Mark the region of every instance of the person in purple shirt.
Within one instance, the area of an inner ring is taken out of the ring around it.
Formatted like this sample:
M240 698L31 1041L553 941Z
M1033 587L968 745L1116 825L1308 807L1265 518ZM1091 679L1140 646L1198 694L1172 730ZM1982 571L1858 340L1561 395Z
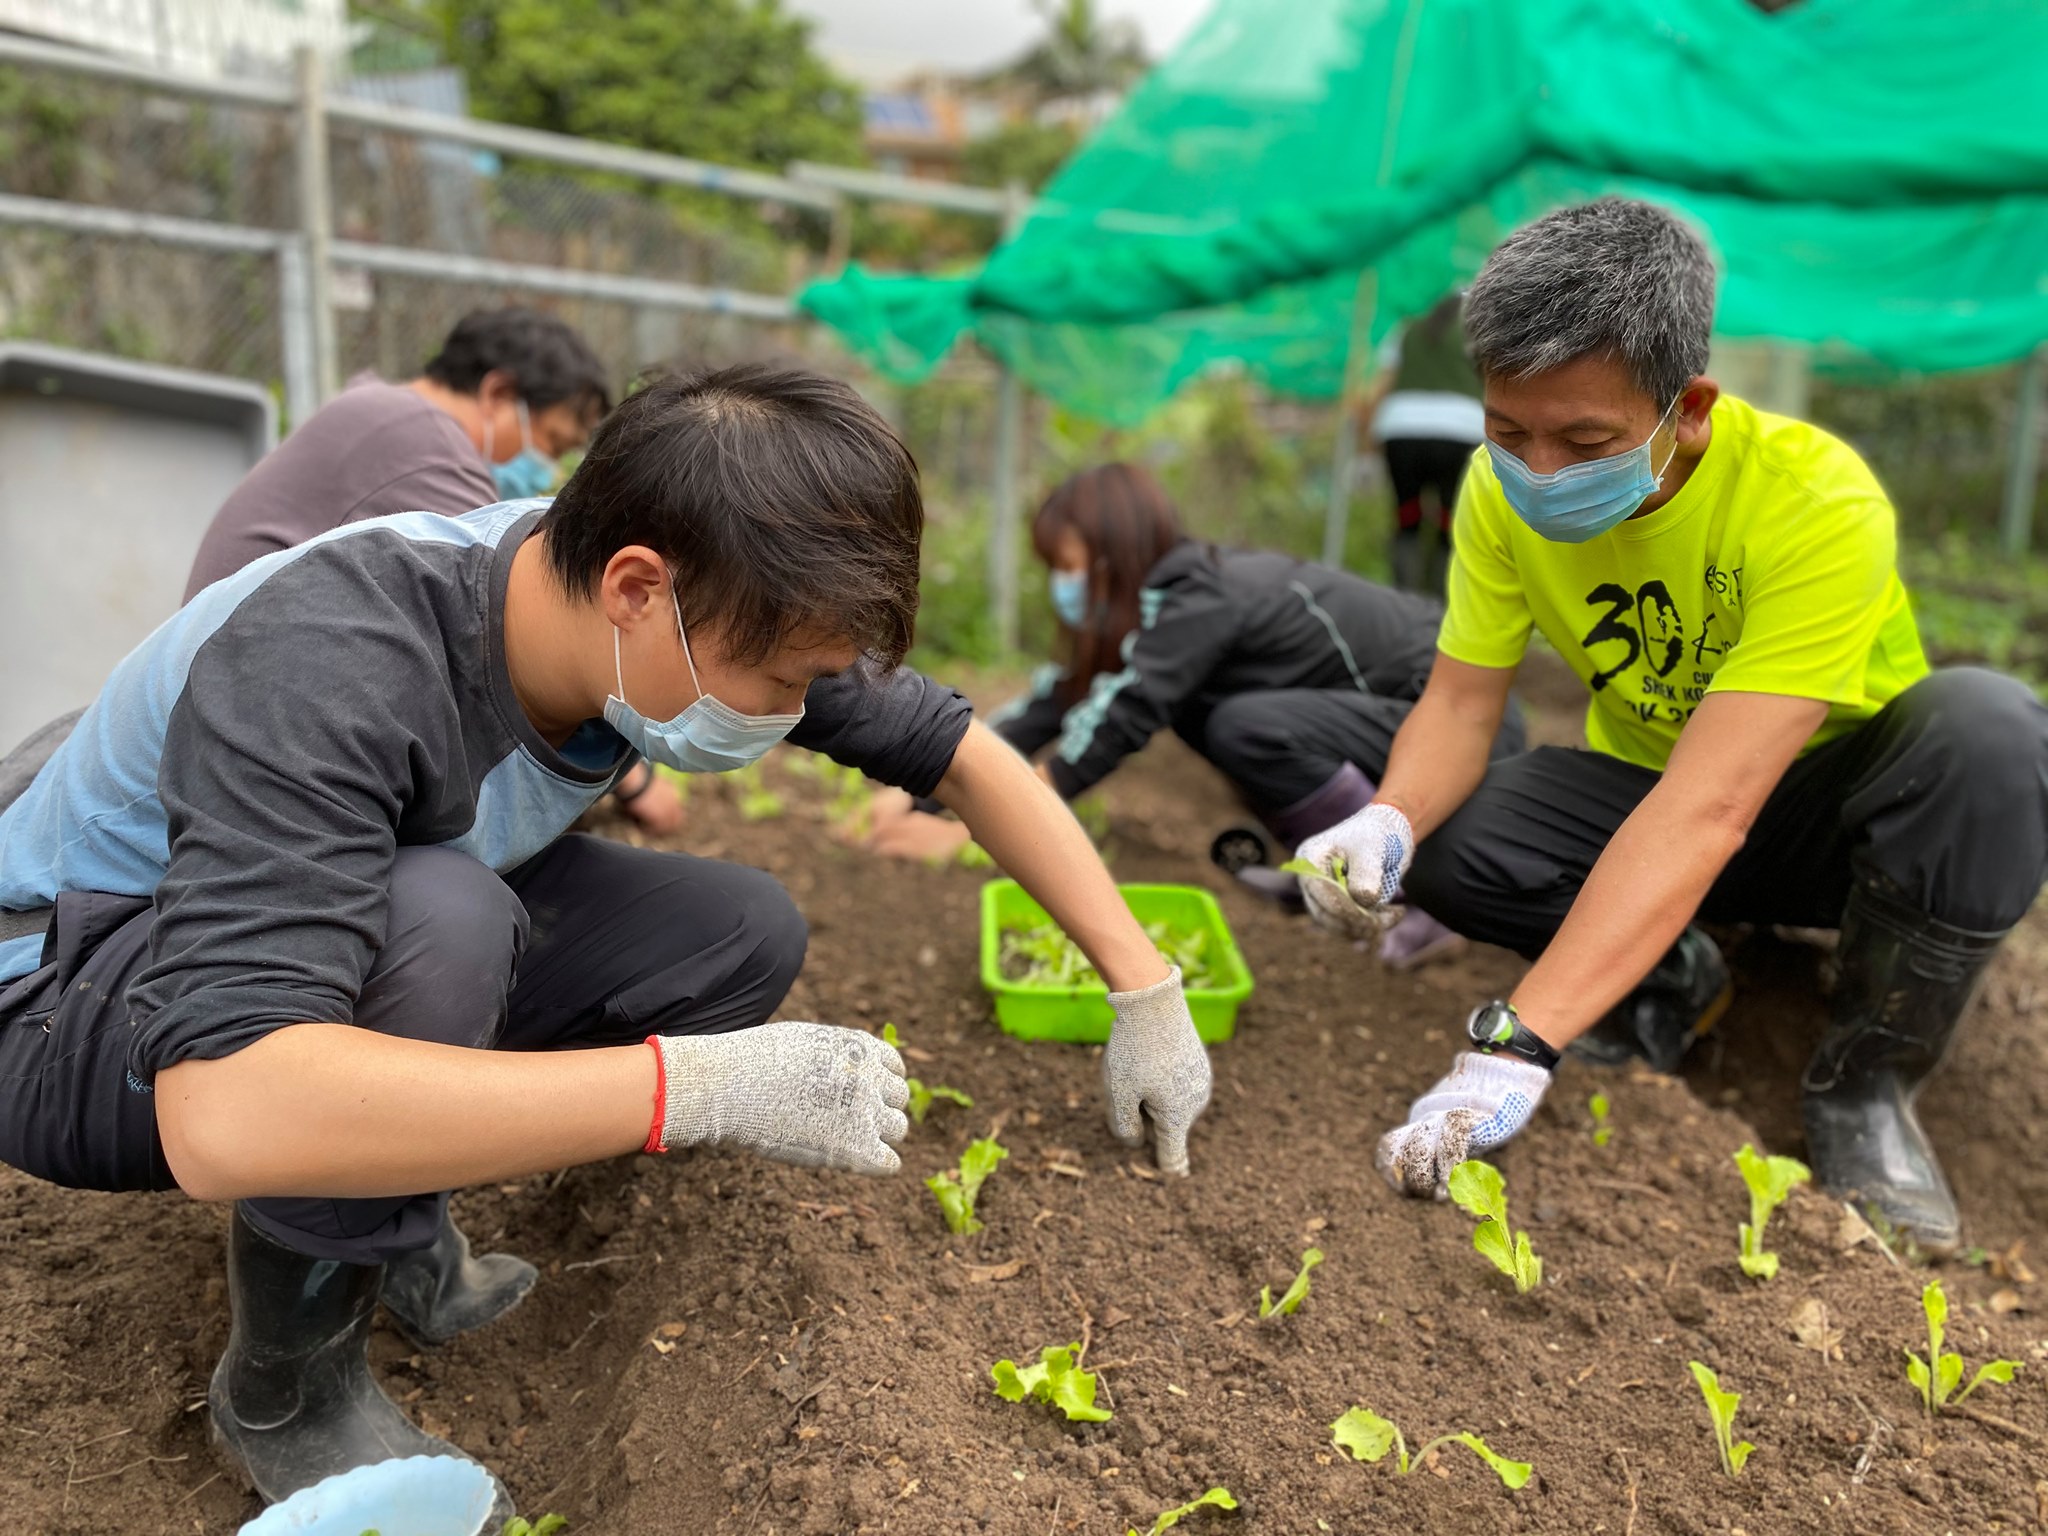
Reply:
M548 494L560 479L559 458L582 448L611 404L607 368L583 337L566 322L535 310L512 306L470 312L455 326L418 378L395 384L363 372L334 400L303 422L246 476L219 509L203 538L186 587L186 599L260 558L346 524L413 510L455 515L499 501ZM674 833L684 820L680 793L641 761L622 778L614 796L648 831Z

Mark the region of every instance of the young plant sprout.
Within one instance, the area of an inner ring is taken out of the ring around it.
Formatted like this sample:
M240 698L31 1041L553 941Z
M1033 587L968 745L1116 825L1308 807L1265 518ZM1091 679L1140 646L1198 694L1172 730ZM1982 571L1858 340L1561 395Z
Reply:
M1908 1381L1920 1392L1926 1413L1932 1418L1948 1403L1960 1404L1986 1381L2009 1385L2020 1365L2015 1361L1993 1360L1981 1367L1959 1394L1955 1392L1965 1367L1960 1353L1943 1350L1948 1304L1941 1282L1931 1279L1923 1291L1922 1305L1928 1324L1929 1353L1926 1360L1906 1349Z
M1689 1366L1709 1410L1720 1458L1725 1472L1731 1477L1738 1476L1755 1446L1745 1441L1733 1441L1733 1423L1741 1395L1721 1389L1716 1373L1698 1361L1691 1361Z
M1522 1488L1532 1473L1532 1465L1513 1461L1494 1453L1477 1434L1466 1432L1444 1435L1428 1442L1411 1458L1399 1427L1368 1409L1354 1406L1331 1424L1334 1443L1360 1462L1377 1463L1394 1449L1398 1475L1407 1476L1437 1449L1455 1443L1468 1447L1496 1473L1510 1491Z
M1612 1129L1609 1123L1610 1103L1606 1095L1596 1092L1588 1099L1588 1109L1593 1121L1592 1140L1596 1147L1603 1148L1610 1144Z
M748 822L780 819L785 809L783 798L766 785L762 763L754 762L734 771L732 777L741 790L738 808L742 820Z
M950 1231L958 1235L969 1235L983 1230L984 1224L976 1218L975 1209L978 1193L986 1179L1000 1161L1007 1157L1007 1151L994 1138L983 1138L970 1143L960 1158L957 1173L941 1172L927 1178L925 1184L938 1200Z
M1232 1511L1239 1507L1238 1502L1227 1489L1219 1486L1212 1488L1195 1500L1160 1513L1144 1536L1159 1536L1205 1507L1214 1507ZM1127 1528L1127 1536L1141 1536L1134 1528Z
M1453 1168L1447 1181L1451 1200L1480 1220L1473 1239L1474 1248L1514 1281L1518 1294L1526 1294L1542 1282L1542 1261L1533 1254L1527 1232L1510 1233L1503 1177L1490 1163L1470 1158Z
M968 869L980 869L993 868L996 862L978 843L970 841L962 845L956 856L956 862L960 867Z
M1113 1417L1111 1410L1096 1407L1097 1376L1078 1367L1079 1344L1043 1347L1039 1364L1020 1367L1010 1359L999 1360L991 1369L997 1395L1009 1402L1038 1401L1058 1408L1069 1421L1105 1422Z
M934 1103L942 1100L964 1107L973 1107L974 1100L961 1090L945 1086L928 1086L916 1077L906 1077L906 1084L909 1094L907 1112L914 1123L922 1124ZM893 1023L884 1023L881 1039L892 1047L901 1047L902 1041Z
M1074 988L1103 986L1102 979L1071 939L1056 924L1046 923L1030 927L1011 927L1002 932L999 961L1004 978L1029 985ZM1206 929L1179 930L1162 921L1144 924L1146 934L1166 961L1180 969L1185 988L1202 988L1210 979L1212 967L1208 954L1210 935Z
M505 1524L499 1536L554 1536L568 1528L568 1519L558 1514L548 1514L536 1522L529 1522L521 1517L514 1517ZM376 1536L376 1533L365 1533L365 1536Z
M1324 1255L1319 1248L1311 1247L1303 1252L1299 1273L1276 1304L1272 1297L1270 1286L1261 1287L1258 1316L1262 1319L1293 1314L1310 1292L1310 1272L1323 1261Z
M1348 864L1343 855L1339 854L1332 858L1330 869L1325 870L1309 860L1298 858L1289 859L1279 866L1281 872L1322 880L1334 886L1347 902L1354 908L1363 911L1350 894L1347 879Z
M1762 1249L1764 1229L1772 1213L1783 1203L1794 1186L1810 1181L1811 1171L1798 1160L1780 1156L1761 1157L1747 1142L1733 1155L1750 1195L1751 1221L1740 1226L1740 1266L1749 1277L1767 1280L1774 1277L1780 1264L1777 1254Z
M856 841L864 841L872 829L872 795L865 776L856 766L834 764L823 759L825 766L825 781L836 790L827 807L827 818L847 836Z

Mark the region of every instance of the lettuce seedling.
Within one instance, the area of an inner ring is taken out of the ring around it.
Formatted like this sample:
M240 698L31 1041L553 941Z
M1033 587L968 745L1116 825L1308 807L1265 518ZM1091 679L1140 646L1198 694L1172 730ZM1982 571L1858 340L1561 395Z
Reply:
M1794 1186L1810 1181L1811 1171L1802 1163L1789 1157L1775 1156L1765 1157L1756 1153L1752 1145L1746 1143L1733 1155L1750 1195L1751 1221L1739 1227L1741 1245L1739 1262L1745 1274L1765 1281L1775 1276L1780 1262L1777 1255L1762 1249L1763 1232L1772 1213L1783 1203Z
M1503 1176L1491 1165L1479 1159L1467 1159L1452 1170L1447 1181L1451 1200L1481 1221L1474 1234L1473 1247L1513 1280L1519 1294L1525 1294L1541 1283L1543 1262L1533 1254L1527 1233L1512 1234L1508 1225Z
M1493 1470L1508 1489L1515 1490L1525 1486L1533 1470L1530 1464L1512 1461L1493 1452L1478 1435L1466 1432L1441 1436L1425 1444L1412 1458L1399 1428L1368 1409L1354 1406L1330 1425L1335 1444L1360 1462L1377 1463L1394 1449L1398 1475L1407 1476L1439 1448L1454 1443L1466 1446Z
M1102 979L1078 947L1056 924L1047 923L1029 927L1017 926L1002 931L998 964L1005 979L1029 985L1068 988L1103 987ZM1207 929L1179 929L1161 920L1145 924L1143 930L1169 964L1180 967L1184 987L1192 989L1207 985L1213 969L1208 953L1209 935Z
M1020 1367L1010 1359L999 1360L991 1369L996 1394L1008 1402L1022 1402L1028 1399L1049 1404L1059 1409L1069 1421L1105 1422L1113 1417L1111 1410L1096 1407L1097 1376L1080 1368L1076 1358L1080 1345L1044 1346L1038 1364Z
M974 1100L961 1090L945 1086L928 1086L916 1077L906 1077L909 1100L906 1110L913 1122L922 1125L934 1102L942 1100L964 1107L973 1107ZM902 1041L893 1023L885 1023L880 1037L892 1047L901 1047Z
M779 819L785 810L783 798L766 784L762 764L757 761L734 771L734 777L741 790L738 808L742 821L751 822Z
M979 1190L996 1165L1007 1156L1007 1151L994 1138L983 1138L970 1143L960 1158L957 1174L941 1172L926 1179L925 1183L938 1200L950 1230L960 1236L982 1231L984 1224L975 1217L975 1206Z
M1311 861L1300 858L1291 858L1279 866L1280 872L1321 880L1335 887L1342 898L1352 909L1361 913L1365 910L1350 893L1347 880L1348 864L1343 855L1339 854L1332 858L1330 867L1327 871Z
M1596 1092L1589 1097L1588 1109L1594 1123L1592 1134L1593 1144L1600 1149L1606 1147L1611 1140L1612 1130L1609 1124L1610 1112L1610 1103L1606 1095Z
M1721 1389L1716 1373L1698 1361L1691 1361L1689 1366L1709 1410L1720 1458L1725 1472L1731 1477L1738 1476L1754 1448L1749 1442L1734 1442L1732 1426L1741 1395Z
M1197 1499L1160 1513L1144 1536L1161 1536L1168 1530L1205 1507L1214 1507L1232 1511L1239 1507L1238 1502L1227 1489L1219 1486L1211 1489ZM1136 1530L1127 1528L1127 1536L1140 1536Z
M1924 1361L1911 1350L1906 1350L1908 1380L1920 1392L1926 1412L1931 1418L1952 1400L1958 1405L1986 1381L2009 1385L2020 1365L2016 1362L1996 1359L1982 1366L1960 1393L1954 1393L1965 1367L1961 1354L1943 1348L1949 1306L1941 1282L1932 1279L1923 1291L1922 1304L1928 1325L1929 1355Z
M1270 1286L1261 1287L1258 1316L1262 1319L1293 1314L1310 1292L1310 1272L1323 1261L1324 1255L1319 1248L1311 1247L1303 1252L1299 1272L1277 1304L1273 1301Z
M506 1523L499 1536L554 1536L567 1529L569 1523L566 1518L558 1514L547 1514L537 1522L529 1522L521 1517L514 1517Z

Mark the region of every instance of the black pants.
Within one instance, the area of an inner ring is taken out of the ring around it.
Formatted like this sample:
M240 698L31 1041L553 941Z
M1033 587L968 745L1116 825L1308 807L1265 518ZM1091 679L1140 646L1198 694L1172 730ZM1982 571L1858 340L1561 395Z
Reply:
M1838 927L1856 858L1892 880L1921 911L1956 927L1992 934L2006 931L2029 909L2048 874L2048 711L2025 685L1987 670L1957 669L1934 673L1904 692L1864 725L1795 761L1769 798L1745 843L1718 878L1699 909L1705 920ZM1461 933L1535 957L1555 934L1608 841L1658 780L1657 773L1596 752L1544 747L1494 764L1476 793L1420 847L1404 886L1413 901Z
M1442 592L1446 583L1452 516L1462 478L1473 452L1473 444L1440 439L1394 438L1381 445L1395 502L1396 525L1390 554L1396 585L1409 590Z
M1201 721L1177 727L1184 740L1234 782L1252 808L1264 816L1288 808L1322 788L1348 761L1376 783L1383 776L1393 739L1415 702L1350 690L1284 689L1234 695L1217 704ZM1521 751L1525 738L1519 708L1511 702L1493 746L1496 759Z
M757 870L571 834L504 878L461 852L432 848L402 848L392 871L386 940L361 989L354 1023L392 1035L484 1049L543 1050L636 1043L648 1035L729 1031L765 1022L800 969L808 937L804 921L776 880ZM167 1189L175 1186L157 1137L153 1097L126 1073L128 985L149 961L150 904L144 899L86 894L60 897L43 968L0 991L0 1161L65 1186L105 1190ZM314 1257L373 1264L431 1243L445 1213L446 1193L379 1199L289 1198L245 1201L248 1219L286 1245Z

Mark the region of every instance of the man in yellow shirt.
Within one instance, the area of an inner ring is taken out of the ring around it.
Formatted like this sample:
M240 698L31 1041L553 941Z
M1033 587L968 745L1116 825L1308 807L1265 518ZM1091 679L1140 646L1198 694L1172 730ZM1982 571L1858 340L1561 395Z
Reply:
M1603 1061L1639 1056L1668 1071L1729 1002L1728 971L1694 918L1841 928L1834 1017L1801 1083L1809 1153L1824 1186L1862 1200L1895 1228L1937 1252L1959 1242L1956 1202L1912 1110L1999 942L2037 896L2048 868L2048 709L2017 681L1980 669L1929 671L1895 562L1894 511L1854 450L1817 428L1750 408L1704 376L1714 304L1714 267L1700 239L1662 209L1613 197L1546 216L1512 235L1488 260L1466 302L1467 337L1484 383L1487 441L1463 484L1440 653L1426 690L1401 729L1375 803L1299 850L1338 880L1303 877L1310 909L1329 925L1369 930L1401 893L1461 932L1535 959L1513 996L1473 1012L1470 1049L1378 1147L1381 1170L1406 1193L1438 1194L1451 1166L1507 1141L1532 1115L1566 1046ZM1532 629L1540 629L1588 688L1587 751L1543 748L1489 765L1486 754Z

